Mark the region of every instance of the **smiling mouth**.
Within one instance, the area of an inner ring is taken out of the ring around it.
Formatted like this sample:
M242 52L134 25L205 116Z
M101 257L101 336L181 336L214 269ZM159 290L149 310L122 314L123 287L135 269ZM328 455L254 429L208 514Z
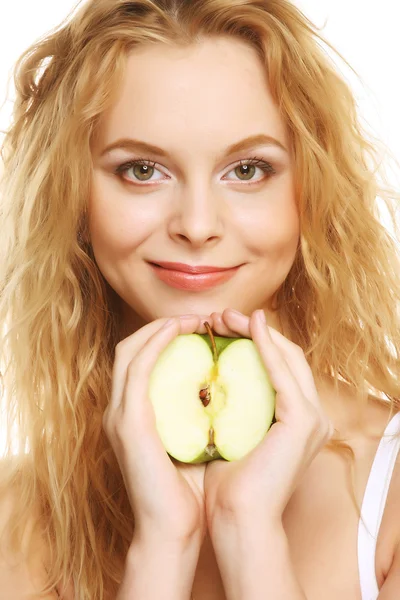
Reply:
M194 274L211 273L230 270L240 265L235 265L232 267L227 267L209 266L201 265L195 266L183 263L175 262L153 262L150 264L171 270L185 272L190 274Z
M155 275L162 281L169 286L175 288L190 291L202 291L212 288L229 280L236 274L241 265L232 268L208 267L191 267L188 265L179 265L180 268L189 268L191 272L163 266L155 263L148 263ZM220 269L211 271L208 269Z

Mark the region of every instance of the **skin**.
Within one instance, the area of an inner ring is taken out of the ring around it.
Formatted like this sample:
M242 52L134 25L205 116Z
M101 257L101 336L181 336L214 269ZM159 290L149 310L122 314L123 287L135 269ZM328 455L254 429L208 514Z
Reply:
M94 173L89 215L91 240L97 263L104 276L121 299L127 335L148 322L160 317L191 313L201 314L220 313L228 306L249 316L256 308L264 308L270 325L280 330L279 318L270 309L271 300L292 267L299 240L299 221L293 182L293 166L287 130L272 99L261 65L253 50L241 42L218 39L184 49L154 46L135 51L129 58L125 78L113 107L103 116L93 148ZM243 265L233 279L208 291L188 292L170 287L156 278L147 264L147 260L176 261L198 265L229 266ZM276 138L288 151L275 146L260 145L224 157L226 147L259 132ZM162 157L148 152L117 149L104 154L104 150L118 139L130 137L163 148L169 157ZM114 173L118 165L133 159L147 159L158 163L151 173L144 175L139 166L119 176ZM247 176L238 163L256 157L272 164L277 173L269 177L256 165Z
M287 129L274 102L256 53L242 42L215 38L184 49L156 46L141 48L129 57L126 74L114 105L102 118L92 149L94 168L89 210L90 237L96 261L106 280L121 299L125 338L117 347L112 397L103 422L126 478L129 497L144 533L157 518L165 540L174 535L178 526L185 520L185 527L179 532L182 542L163 550L159 535L141 534L133 548L118 600L134 596L152 598L170 592L173 599L189 597L203 534L208 530L227 600L269 597L301 600L328 597L326 588L293 561L288 548L298 548L301 556L308 550L300 541L306 538L285 523L285 508L291 508L296 524L300 524L294 491L313 463L321 464L316 481L326 476L323 449L340 417L340 398L330 402L328 393L321 395L301 349L281 335L282 330L278 315L272 309L274 297L294 264L300 232L293 173L293 158ZM256 343L277 391L277 421L260 445L238 464L219 461L206 465L172 465L160 443L146 397L146 381L159 353L178 333L202 332L203 317L207 315L216 334L251 337ZM177 290L158 280L146 261L172 261L229 267L243 265L230 281L202 293ZM286 150L267 144L225 155L225 148L251 135L262 133L275 138ZM134 138L161 147L166 155L123 149L104 151L119 138ZM270 163L275 171L270 177L257 167L248 176L238 163L256 157ZM138 167L118 176L114 170L124 162L141 159L156 161L155 171ZM395 579L388 575L382 600L395 599ZM150 472L160 489L155 493L152 481L146 495L143 483ZM347 481L337 476L331 485L345 494ZM201 515L205 503L206 523L201 522L201 536L192 535ZM189 320L174 319L164 330L165 317L192 314ZM171 521L170 506L178 507L179 522ZM348 546L348 560L354 560L353 540ZM260 307L266 316L268 328L258 317ZM342 411L350 422L349 399ZM382 435L384 416L382 409L378 429ZM209 576L196 585L204 589ZM214 588L219 575L211 577ZM308 487L308 502L314 498ZM140 436L140 447L132 446ZM224 597L220 586L217 598Z
M209 315L212 326L219 334L242 335L242 328L248 329L248 319L258 309L263 308L269 325L280 331L279 317L271 309L276 292L285 280L294 262L299 242L299 219L295 194L292 153L287 129L272 98L263 69L255 52L246 45L236 41L221 39L205 41L189 49L150 47L137 51L129 57L125 77L115 103L103 116L93 146L93 177L89 208L89 226L91 242L98 267L121 300L124 326L124 349L131 343L130 336L145 325L167 316L188 314ZM146 261L165 260L228 267L243 265L231 280L207 291L193 292L175 289L158 280ZM180 479L168 464L160 472L172 480L163 487L183 499L187 494L187 483L195 492L202 487L206 467L199 465L187 472L179 466ZM216 499L207 510L214 524L218 498L228 498L228 492L237 486L245 474L215 472L206 479L211 482L210 495ZM105 427L118 452L123 431L116 432L117 414L124 414L123 422L134 422L125 415L124 403L114 389L113 398L105 414ZM123 149L106 150L120 138L134 138L162 148L167 155ZM276 139L276 144L262 144L227 154L226 148L258 133ZM117 175L116 168L127 161L140 159L155 161L157 165L144 172L140 166ZM130 482L134 480L135 464L128 461L138 451L121 453L119 459ZM240 161L249 161L255 157L272 166L273 173L264 171L258 166L240 167ZM123 350L118 353L115 369L132 359L132 353ZM240 320L224 317L227 307L242 312ZM144 500L136 497L130 493L132 506L144 506ZM167 459L165 452L158 446L157 457ZM149 530L143 514L141 531ZM128 448L132 435L131 430L124 445ZM130 398L138 398L143 395L132 391Z
M338 460L319 452L332 433L332 424L320 404L339 426L350 426L350 397L327 402L329 394L320 394L301 349L280 334L279 318L271 309L274 296L291 269L299 242L299 223L293 180L293 162L287 131L274 104L258 58L249 47L239 42L219 39L185 49L160 47L142 48L129 58L125 79L113 108L103 116L93 150L94 167L89 215L91 242L99 269L120 298L125 332L116 350L112 393L103 424L119 461L139 532L127 557L125 575L117 600L132 598L187 600L193 588L195 599L257 600L262 597L278 600L337 600L337 579L349 593L342 600L352 599L359 583L355 555L355 537L344 535L355 530L359 517L353 514L347 491L347 479ZM146 395L148 376L160 352L179 333L204 332L202 321L206 315L217 334L251 337L257 345L277 391L277 422L254 452L235 464L217 461L207 465L179 465L169 459L160 442ZM221 266L244 265L229 282L208 291L191 293L169 287L154 276L146 261L164 260ZM391 497L391 512L385 511L384 544L377 544L377 571L381 592L378 600L393 600L398 597L400 560L398 525L399 475ZM132 181L133 169L124 183L114 170L122 163L143 157L158 162L153 185ZM104 154L105 148L123 136L139 139L163 148L167 156L121 150ZM263 146L223 156L226 147L258 132L276 138L287 150ZM268 179L257 167L251 178L261 182L250 186L237 164L255 156L271 163L277 173ZM16 584L25 585L27 579L8 570L0 573L1 587L7 597L16 597ZM379 408L367 418L378 440L386 422L386 410ZM357 428L351 435L364 455L373 455L377 445L359 436ZM365 485L370 464L355 465ZM72 584L59 595L69 600L75 597ZM193 314L186 320L180 317L163 327L167 316ZM200 548L206 528L210 534L199 559ZM259 318L258 308L263 308L269 328Z

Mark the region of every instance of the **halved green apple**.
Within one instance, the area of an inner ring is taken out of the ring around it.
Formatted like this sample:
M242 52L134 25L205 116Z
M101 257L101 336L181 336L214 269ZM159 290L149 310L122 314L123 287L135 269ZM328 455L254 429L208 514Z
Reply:
M208 323L206 323L208 334L202 335L197 334L179 335L161 353L150 377L149 386L149 397L155 412L157 430L168 454L184 463L201 463L220 458L230 461L240 459L253 449L263 438L270 427L274 417L276 394L255 344L252 340L245 338L229 338L214 336Z

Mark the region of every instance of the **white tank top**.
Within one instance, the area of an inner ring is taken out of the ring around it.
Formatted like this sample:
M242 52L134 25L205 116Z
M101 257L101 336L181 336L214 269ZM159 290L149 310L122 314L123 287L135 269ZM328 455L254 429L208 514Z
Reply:
M377 600L379 593L375 569L375 560L376 544L386 502L390 483L400 445L400 436L392 437L400 433L400 412L394 415L388 424L379 445L372 465L362 503L358 532L358 562L362 600Z

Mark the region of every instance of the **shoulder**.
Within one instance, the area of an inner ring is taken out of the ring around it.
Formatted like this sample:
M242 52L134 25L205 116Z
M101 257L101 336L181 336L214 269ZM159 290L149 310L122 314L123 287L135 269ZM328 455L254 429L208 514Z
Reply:
M398 509L400 501L400 422L397 416L397 427L392 428L392 435L389 439L393 450L391 455L387 454L382 464L383 471L381 475L382 479L387 477L386 500L383 506L383 512L376 545L375 558L375 564L378 587L382 589L386 585L385 595L388 588L386 582L390 577L393 582L393 571L399 572L400 566L400 513ZM391 411L389 402L385 402L377 397L371 395L361 417L362 433L356 446L358 462L360 469L363 492L367 483L376 454L387 427L396 414ZM394 467L390 475L390 465Z
M393 577L393 568L400 575L400 513L399 509L400 501L400 452L399 450L390 483L389 489L378 538L376 551L377 561L376 561L378 584L382 585L389 576ZM396 583L399 585L399 578Z
M339 382L337 394L330 379L325 379L320 384L321 400L325 409L334 422L335 427L354 454L354 479L357 501L360 507L363 499L375 456L387 426L394 415L390 409L390 404L372 394L368 396L368 401L362 404L358 403L354 391L347 383ZM394 565L400 566L400 512L398 508L400 504L400 452L398 450L389 487L376 546L375 563L378 586L382 587ZM395 435L400 437L400 423Z

